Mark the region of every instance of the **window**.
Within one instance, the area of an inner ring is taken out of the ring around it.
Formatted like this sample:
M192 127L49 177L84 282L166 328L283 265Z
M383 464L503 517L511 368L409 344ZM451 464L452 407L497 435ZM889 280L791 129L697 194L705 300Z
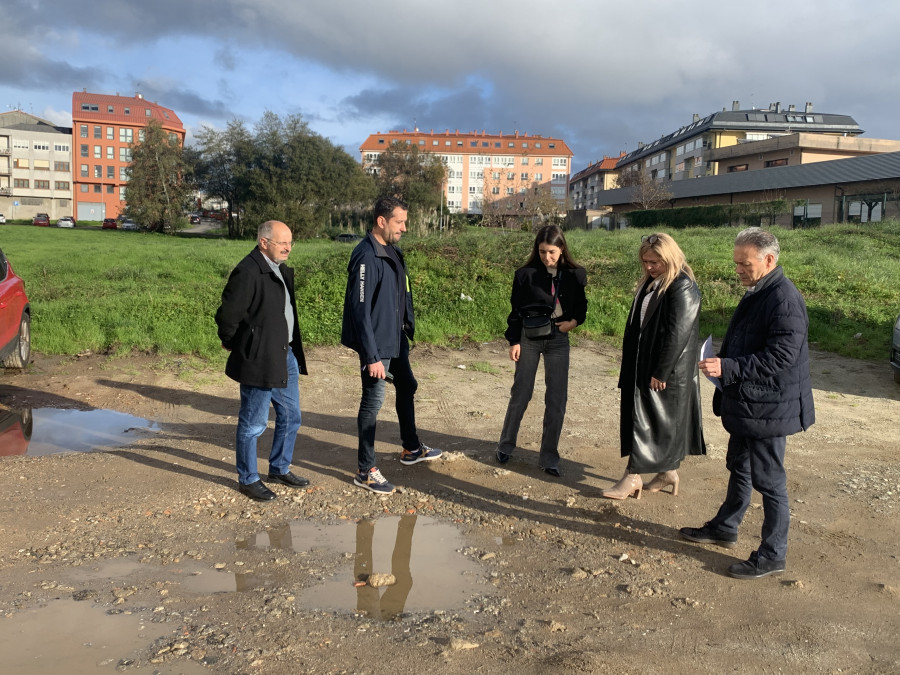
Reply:
M126 190L125 186L121 186L119 189L119 197L120 201L125 201L126 191Z
M121 166L119 169L119 179L122 181L126 181L128 180L127 171L127 167Z
M58 190L69 190L70 185L68 181L55 181L55 189Z
M419 140L418 143L418 145L423 146L425 145L425 141L423 140Z
M111 185L107 185L107 186L106 190L107 194L114 194L115 190L115 186Z
M110 126L106 127L106 139L109 140L114 140L114 127L108 127Z
M36 189L49 190L50 184L49 180L34 180L34 188Z
M553 166L556 167L562 166L563 167L567 165L567 158L553 158L552 163ZM658 158L654 158L654 162L655 164Z
M131 162L131 148L121 147L119 149L119 161L124 162Z
M106 177L109 179L115 179L115 167L110 165L106 167Z
M133 130L130 128L119 128L119 141L122 143L133 143Z
M506 188L506 193L507 195L511 195L515 192L514 188L510 186Z
M102 157L102 146L96 145L94 146L93 147L93 157L98 159Z
M151 109L145 109L145 116L149 118L150 116L151 118L152 114Z
M50 164L49 160L35 159L33 167L35 170L39 170L50 171Z
M473 148L478 146L478 142L476 141L470 141L470 147L474 147Z
M498 186L494 186L491 190L491 193L495 195L498 195L500 191Z
M522 157L521 160L521 165L528 165L529 163L529 158L527 157Z
M542 179L542 173L535 173L535 180L537 181L541 181Z
M42 150L46 151L49 150L49 144L45 143L35 142L33 145L34 150Z
M100 126L96 126L96 124L93 128L93 138L98 139L102 138L102 127Z
M115 159L115 150L113 146L107 146L106 149L106 159L113 160Z
M469 186L469 193L471 194L475 194L476 192L476 187L474 186Z
M89 192L88 191L88 187L90 187L86 184L82 183L81 185L80 183L80 192L85 193Z
M521 180L527 181L529 178L529 174L526 172L522 172L520 176Z
M780 159L770 160L765 162L765 167L767 168L780 166L784 166L788 165L788 158L781 158Z
M515 173L513 172L508 172L507 175L507 180L514 180L515 178Z
M81 164L80 167L80 173L81 177L83 177L87 178L89 175L89 168L87 164Z
M81 126L80 124L80 137L85 138L89 137L88 136L88 125L86 125L82 124Z
M489 147L489 142L485 141L482 141L481 143L481 147L485 148Z
M54 171L70 171L70 162L65 162L56 161L54 164Z
M108 105L107 108L107 112L110 114L114 113L114 106L110 105Z
M95 165L94 168L93 177L96 178L102 178L102 166L100 165Z
M58 144L54 145L54 151L59 152L69 152L70 146L68 145L61 144Z
M495 148L499 148L501 147L501 143L499 142L495 142L494 145Z
M96 193L101 193L102 191L102 186L99 184L95 184L93 187L93 192Z
M541 144L540 142L536 142L535 144L535 148L541 148Z
M26 150L30 148L27 140L13 139L13 149L22 149Z
M500 178L500 172L492 172L492 179L497 180L501 179Z
M432 143L433 146L438 146L439 144L440 143L436 140L433 140Z
M746 171L748 170L748 164L742 164L738 165L733 165L728 167L727 171L728 173Z
M535 165L537 165L539 166L543 164L543 158L536 158L535 161Z
M24 179L14 178L14 188L29 188L30 184L29 179Z
M125 107L124 109L124 113L125 115L129 115L131 114L130 107Z
M15 158L13 162L14 168L24 169L28 169L30 165L28 158Z

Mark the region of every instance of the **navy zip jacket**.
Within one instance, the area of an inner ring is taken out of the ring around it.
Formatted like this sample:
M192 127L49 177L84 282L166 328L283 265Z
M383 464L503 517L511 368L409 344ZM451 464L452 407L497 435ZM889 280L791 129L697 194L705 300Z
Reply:
M401 339L404 331L410 340L414 340L414 317L412 297L402 253L394 246L394 250L401 264L399 269L382 244L370 233L353 249L348 266L348 279L345 296L341 338L341 343L357 352L364 364L371 364L386 359L395 358L400 355ZM401 290L406 288L406 302L405 313L400 306Z
M724 428L730 433L753 438L766 438L790 435L806 429L814 423L815 418L809 366L807 310L802 296L792 282L784 275L782 267L778 266L759 281L754 292L745 295L739 303L731 320L720 350L722 373L722 390L716 390L713 402L714 413L721 416Z
M282 263L279 268L285 283L281 281L273 271L260 250L256 247L232 270L222 295L221 304L215 316L219 338L223 346L230 350L226 366L226 375L244 385L263 388L282 388L287 386L286 352L289 348L294 352L301 374L307 374L294 292L294 270ZM293 341L288 345L288 331L285 319L285 284L289 292L290 303L293 309Z

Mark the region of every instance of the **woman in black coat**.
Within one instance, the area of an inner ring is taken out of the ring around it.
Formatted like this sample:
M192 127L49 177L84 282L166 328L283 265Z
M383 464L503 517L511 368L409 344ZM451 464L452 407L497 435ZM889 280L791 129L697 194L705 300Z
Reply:
M585 291L587 272L570 257L562 230L553 224L538 230L529 261L515 273L511 296L511 310L505 335L510 345L509 356L516 363L513 386L496 455L498 462L506 464L515 448L521 421L533 393L538 364L543 354L546 389L543 428L539 464L550 475L560 477L558 445L567 403L569 359L569 332L585 321L587 306ZM546 316L546 336L530 338L522 324L529 321L529 315Z
M693 273L677 243L668 234L654 234L643 238L638 254L643 270L624 333L622 363L618 385L621 390L620 425L621 456L629 458L625 474L615 486L602 492L602 496L613 499L624 499L633 494L640 498L643 485L640 473L656 473L655 477L646 487L652 493L671 485L673 495L677 495L679 482L677 471L681 461L687 454L705 454L699 391L699 317L701 298Z

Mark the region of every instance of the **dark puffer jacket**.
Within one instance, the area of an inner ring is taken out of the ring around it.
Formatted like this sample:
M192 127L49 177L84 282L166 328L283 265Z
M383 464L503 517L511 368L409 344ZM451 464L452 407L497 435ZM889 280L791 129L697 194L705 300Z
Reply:
M808 339L808 316L802 295L778 266L758 283L755 291L744 296L735 310L719 353L722 360L722 390L715 393L713 404L714 412L721 415L724 428L730 433L755 438L786 436L804 430L814 424L815 418L809 366Z

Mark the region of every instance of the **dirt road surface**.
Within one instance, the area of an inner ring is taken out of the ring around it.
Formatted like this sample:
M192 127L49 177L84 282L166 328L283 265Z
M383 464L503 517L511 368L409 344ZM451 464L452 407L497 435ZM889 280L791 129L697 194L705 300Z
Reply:
M873 364L812 352L817 422L808 432L789 438L786 464L792 516L786 574L749 582L730 579L723 570L757 547L762 514L758 494L745 519L735 550L681 542L678 527L701 524L714 514L724 495L726 434L710 410L711 384L702 383L709 455L684 461L680 496L659 493L615 503L599 496L625 469L618 451L618 351L585 341L573 349L569 407L561 445L563 478L552 478L536 468L544 390L539 382L512 461L500 468L493 459L513 375L504 344L493 343L452 350L420 346L412 352L422 441L445 450L442 460L406 468L398 463L399 433L389 392L378 430L379 467L402 491L383 499L353 486L359 387L355 355L338 347L310 351L310 376L301 380L304 425L298 440L294 471L313 480L309 490L274 486L279 498L259 505L237 494L233 454L238 385L192 361L146 357L37 357L26 373L0 372L0 408L120 410L159 424L129 445L91 452L0 457L0 628L0 666L5 672L274 673L577 673L669 672L900 673L900 392L886 363ZM372 573L394 574L393 587L354 586ZM42 432L36 413L33 440Z

